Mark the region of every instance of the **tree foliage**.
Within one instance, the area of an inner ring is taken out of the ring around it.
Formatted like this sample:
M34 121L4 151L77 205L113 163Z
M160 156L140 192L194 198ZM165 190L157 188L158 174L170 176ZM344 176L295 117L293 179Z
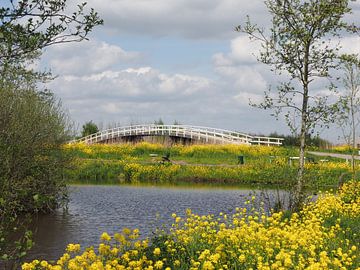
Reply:
M99 132L99 129L97 125L91 121L87 122L82 126L81 136L83 137Z
M6 85L10 82L16 87L23 88L34 82L45 82L52 78L49 73L29 69L29 65L35 60L39 58L43 49L49 46L62 43L77 42L87 39L88 35L94 27L103 23L96 12L92 9L86 9L86 3L79 4L75 10L69 10L66 0L48 1L50 0L3 0L0 9L0 86Z
M39 90L39 83L51 79L51 73L34 71L29 68L29 64L41 57L42 49L55 44L81 41L86 39L95 26L102 24L101 20L93 9L87 9L85 3L79 5L73 10L69 10L67 0L2 0L0 6L0 161L0 268L5 263L5 269L16 269L16 263L32 245L30 232L22 233L18 231L19 225L19 216L28 213L52 211L66 200L66 187L62 176L62 172L69 162L61 148L62 144L69 139L69 122L60 105L49 90Z
M164 120L163 122L162 118L158 118L160 119L154 121L154 124L157 125L164 125Z
M307 146L319 148L323 149L327 149L331 147L332 143L326 139L322 138L318 135L315 136L310 134L306 135ZM298 135L285 135L279 134L275 132L265 137L278 137L283 138L282 145L285 146L292 146L299 147L300 145L300 139Z
M298 209L303 199L304 176L304 162L306 143L306 135L321 120L325 125L337 107L328 104L327 96L320 95L314 91L313 83L318 80L331 78L331 72L339 67L339 44L335 41L344 33L354 33L359 32L359 27L344 20L345 16L352 12L348 0L266 0L265 3L272 18L272 24L267 30L251 22L249 18L244 25L236 27L237 31L248 34L251 39L260 41L262 46L258 60L263 63L268 65L278 74L287 75L288 79L278 84L275 95L271 89L265 93L264 102L256 106L265 109L272 109L277 117L283 112L290 128L294 129L293 116L298 117L299 123L300 146L299 165L297 184L294 190L294 209ZM327 89L331 90L334 86L330 84Z
M31 57L40 50L48 46L61 43L79 41L85 40L93 28L103 22L98 15L93 9L86 11L86 3L79 4L76 10L69 10L67 7L67 0L61 0L54 1L48 0L5 0L3 5L0 9L0 62L2 65L26 60Z
M29 231L15 243L13 234L20 227L18 217L26 213L47 212L52 210L66 201L66 188L63 176L63 171L69 160L61 149L63 143L69 139L69 129L68 120L61 107L50 93L40 93L33 89L26 89L22 90L11 88L1 88L0 93L0 215L0 254L1 260L13 263L25 255L26 249L31 247L30 235Z

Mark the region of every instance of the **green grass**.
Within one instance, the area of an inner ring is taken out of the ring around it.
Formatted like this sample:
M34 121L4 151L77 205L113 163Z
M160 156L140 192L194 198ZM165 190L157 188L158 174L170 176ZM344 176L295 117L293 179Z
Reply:
M164 147L160 145L141 144L137 145L109 145L75 146L67 149L75 159L73 167L66 171L64 176L69 182L104 183L170 183L174 184L179 182L221 184L235 185L240 184L254 184L291 186L296 178L297 170L297 161L293 161L293 165L289 165L289 156L297 156L297 149L285 147L230 146L212 145ZM340 176L350 171L346 166L334 166L334 164L344 164L345 160L331 159L331 167L320 163L321 157L312 156L315 163L308 166L305 176L309 189L317 189L330 186L336 186ZM170 154L171 163L161 164L162 156ZM238 165L238 155L244 155L245 165Z

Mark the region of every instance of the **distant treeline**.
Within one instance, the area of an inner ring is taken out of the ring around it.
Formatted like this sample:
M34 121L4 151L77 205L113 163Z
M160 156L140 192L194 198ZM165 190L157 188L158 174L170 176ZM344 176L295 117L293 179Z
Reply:
M333 144L329 141L320 137L321 136L312 136L311 134L307 134L309 135L306 135L307 146L314 147L316 147L326 149L331 148ZM286 146L298 146L300 145L300 141L299 136L295 135L282 135L275 132L269 135L269 137L277 137L284 138L283 145Z

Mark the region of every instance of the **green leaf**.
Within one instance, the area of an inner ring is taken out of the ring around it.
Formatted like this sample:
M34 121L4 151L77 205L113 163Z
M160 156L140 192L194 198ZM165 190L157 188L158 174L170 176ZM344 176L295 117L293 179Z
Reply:
M39 194L37 194L33 196L34 201L37 201L35 202L39 201Z

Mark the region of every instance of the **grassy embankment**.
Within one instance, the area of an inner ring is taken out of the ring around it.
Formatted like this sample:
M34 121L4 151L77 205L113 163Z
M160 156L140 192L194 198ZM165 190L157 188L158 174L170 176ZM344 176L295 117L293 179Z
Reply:
M74 157L73 167L67 171L65 176L70 182L85 183L174 183L187 182L194 183L198 182L231 184L290 185L295 178L297 169L297 160L290 166L289 157L297 155L297 150L293 148L258 146L230 145L210 145L174 146L170 148L155 144L142 143L134 145L94 145L88 146L83 144L67 145L64 150L71 152ZM311 188L316 189L325 186L336 185L341 174L350 172L350 166L342 160L331 159L327 162L320 162L320 158L315 157L315 163L307 163L306 177ZM171 163L160 164L161 158L169 152ZM238 155L244 156L245 165L238 165Z
M152 239L139 240L139 231L127 229L113 236L103 233L101 237L102 242L96 250L92 247L82 250L79 244L69 244L64 255L57 261L52 263L36 260L30 263L26 263L22 266L23 270L38 270L117 269L205 269L209 270L218 269L261 269L265 270L282 269L360 269L360 254L359 250L360 236L360 182L353 182L344 185L338 194L326 194L320 195L316 202L307 204L301 212L292 214L279 212L267 216L261 211L238 209L233 216L220 215L220 219L213 216L199 216L187 211L186 216L182 218L173 213L174 222L170 230L159 235Z
M336 153L343 154L351 155L353 151L353 149L355 154L356 156L359 152L359 149L354 149L350 146L348 145L336 145L338 146L334 146L329 149L326 150L326 152ZM323 150L318 150L321 151Z

